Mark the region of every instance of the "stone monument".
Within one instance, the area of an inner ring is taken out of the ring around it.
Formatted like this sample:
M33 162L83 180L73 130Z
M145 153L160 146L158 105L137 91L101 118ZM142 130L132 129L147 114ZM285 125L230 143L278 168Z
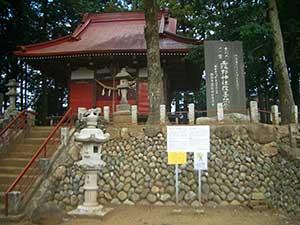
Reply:
M98 190L98 174L101 169L105 164L101 158L101 152L102 144L108 141L111 136L107 133L104 134L102 130L97 127L97 121L98 121L100 112L99 109L89 109L84 114L82 119L86 121L87 127L82 129L79 133L75 133L75 141L82 143L82 148L80 152L82 159L76 163L85 171L84 198L83 204L78 206L78 208L74 210L69 212L70 215L86 215L103 216L112 209L104 209L104 207L97 202Z
M121 100L119 105L116 105L116 111L113 115L114 122L119 123L131 123L130 104L129 106L127 98L128 90L130 88L129 81L130 79L131 81L132 77L126 70L126 68L124 68L116 75L115 79L120 80L120 84L117 87L121 94Z
M243 51L242 42L236 41L232 42L214 41L204 41L205 55L205 62L206 84L206 100L208 113L208 117L216 115L217 106L218 102L223 104L224 114L233 113L247 114L246 105L246 96L245 81L244 68Z

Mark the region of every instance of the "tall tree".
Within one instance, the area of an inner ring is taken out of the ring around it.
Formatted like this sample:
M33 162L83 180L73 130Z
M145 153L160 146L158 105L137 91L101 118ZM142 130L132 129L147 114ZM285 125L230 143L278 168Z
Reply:
M160 104L164 103L163 80L163 75L161 67L160 57L159 38L157 15L158 9L156 0L144 0L145 22L146 20L145 32L145 36L147 48L147 59L148 81L148 85L149 103L150 105L149 110L149 114L147 122L149 124L158 124L160 121L160 113L159 115L160 108Z
M282 124L286 124L290 123L295 122L294 120L293 113L294 101L290 84L288 73L285 56L283 41L278 13L277 7L276 0L269 0L268 5L269 18L271 25L273 33L273 38L274 42L273 53L274 68L276 72L278 82L279 92L279 100L282 122Z

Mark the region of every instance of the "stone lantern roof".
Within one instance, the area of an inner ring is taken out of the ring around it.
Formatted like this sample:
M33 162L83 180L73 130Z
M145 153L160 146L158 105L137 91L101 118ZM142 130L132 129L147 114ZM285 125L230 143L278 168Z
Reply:
M102 130L98 128L96 128L97 124L97 121L99 117L99 112L97 109L93 109L88 111L88 116L84 117L84 118L87 122L87 128L82 129L80 132L75 134L75 141L81 142L100 143L108 142L110 135L107 133L104 134Z

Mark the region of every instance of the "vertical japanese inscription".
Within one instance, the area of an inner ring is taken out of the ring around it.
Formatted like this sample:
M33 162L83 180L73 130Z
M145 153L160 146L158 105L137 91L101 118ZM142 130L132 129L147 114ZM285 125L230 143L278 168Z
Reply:
M232 42L210 41L205 41L205 62L207 95L207 110L212 111L216 110L216 104L222 102L224 107L225 113L230 111L239 112L245 112L246 103L245 92L245 83L244 72L243 57L242 42ZM213 115L216 113L209 113L209 115Z

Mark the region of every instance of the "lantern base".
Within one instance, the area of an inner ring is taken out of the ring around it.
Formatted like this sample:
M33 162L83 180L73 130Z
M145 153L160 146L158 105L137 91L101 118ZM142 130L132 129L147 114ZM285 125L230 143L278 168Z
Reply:
M76 209L69 212L68 211L68 215L77 216L97 216L102 217L106 215L106 214L112 210L112 208L105 208L101 205L95 206L89 206L79 205Z
M132 107L128 104L118 104L120 105L116 105L116 112L125 112L130 113L130 108Z
M132 120L131 118L131 114L128 110L127 112L125 111L118 111L113 114L113 122L118 124L121 123L131 124Z

